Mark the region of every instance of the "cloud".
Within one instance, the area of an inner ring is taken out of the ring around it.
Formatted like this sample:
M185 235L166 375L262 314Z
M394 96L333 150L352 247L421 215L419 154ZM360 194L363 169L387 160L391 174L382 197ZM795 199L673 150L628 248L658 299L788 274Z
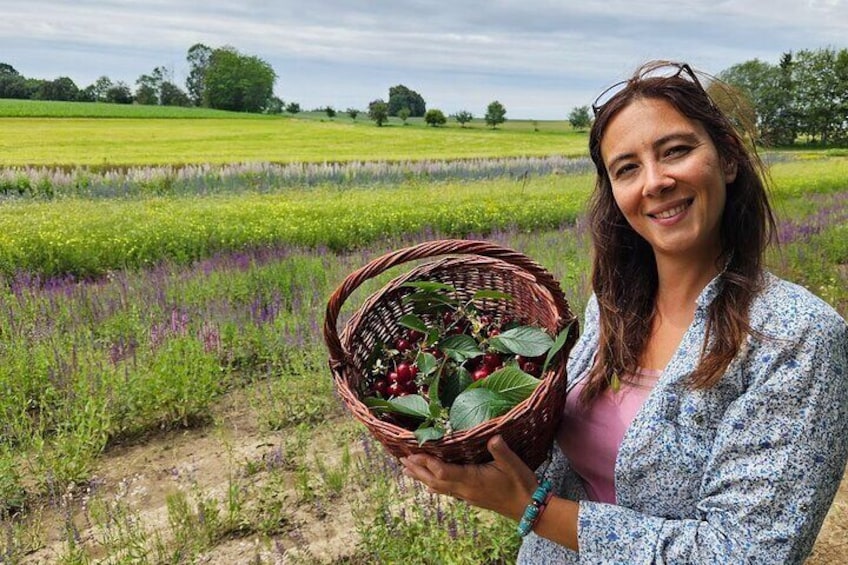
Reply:
M340 0L280 1L172 0L168 1L82 0L73 3L42 0L19 2L0 0L0 49L6 61L28 76L44 78L66 75L85 85L102 74L130 83L159 64L172 67L176 77L186 76L185 51L197 41L215 47L230 45L270 62L280 76L279 94L285 99L298 98L307 107L329 104L339 106L384 95L390 85L404 83L453 111L499 96L512 99L525 117L561 116L592 93L632 70L639 62L651 58L682 58L711 73L755 57L775 63L783 51L829 46L844 47L848 31L848 3L841 0L752 0L717 0L566 2L559 0L463 0L445 6L419 0L372 0L366 4Z

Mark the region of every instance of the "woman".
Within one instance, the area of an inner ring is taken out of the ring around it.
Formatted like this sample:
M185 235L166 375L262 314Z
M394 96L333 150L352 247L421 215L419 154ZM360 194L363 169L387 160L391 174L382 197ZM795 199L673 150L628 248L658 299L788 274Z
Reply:
M594 243L593 294L585 313L584 332L568 359L569 395L552 463L537 476L497 436L488 443L494 462L478 466L450 465L423 454L403 458L405 473L425 483L434 492L449 494L515 519L524 538L519 563L798 563L808 555L844 472L848 451L848 327L835 311L806 290L763 271L763 256L775 225L755 153L749 151L725 114L714 104L688 65L659 62L646 65L628 80L611 87L593 107L596 117L590 136L590 152L598 173L589 213Z

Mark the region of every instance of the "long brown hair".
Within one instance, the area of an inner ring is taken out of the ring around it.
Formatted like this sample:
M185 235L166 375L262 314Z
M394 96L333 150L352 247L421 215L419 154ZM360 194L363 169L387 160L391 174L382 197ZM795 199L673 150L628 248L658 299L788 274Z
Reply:
M749 308L762 283L763 255L775 232L775 220L767 196L764 168L753 146L748 146L729 118L711 99L689 66L657 60L642 66L601 106L594 105L596 116L590 134L590 154L598 173L589 208L589 222L594 248L592 284L600 309L599 345L595 363L581 395L583 402L589 402L626 374L635 371L650 334L655 311L655 295L658 287L657 268L652 248L628 223L616 204L600 147L606 127L616 114L635 100L647 98L665 100L685 116L702 124L716 147L723 163L736 163L736 179L727 186L727 196L720 227L721 249L718 268L723 271L720 291L709 307L705 338L699 364L688 380L693 388L708 388L718 382L750 331ZM678 70L669 76L655 76L656 69L668 67Z

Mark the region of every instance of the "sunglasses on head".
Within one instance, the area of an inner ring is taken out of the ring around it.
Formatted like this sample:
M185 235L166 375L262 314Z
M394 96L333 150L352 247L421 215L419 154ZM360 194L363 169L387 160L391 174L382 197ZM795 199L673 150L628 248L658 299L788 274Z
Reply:
M620 81L610 86L600 93L591 106L595 117L598 116L606 104L627 86L647 79L658 78L677 78L682 77L692 82L706 95L706 91L699 80L691 67L687 63L664 62L660 62L644 69L637 75L628 79Z

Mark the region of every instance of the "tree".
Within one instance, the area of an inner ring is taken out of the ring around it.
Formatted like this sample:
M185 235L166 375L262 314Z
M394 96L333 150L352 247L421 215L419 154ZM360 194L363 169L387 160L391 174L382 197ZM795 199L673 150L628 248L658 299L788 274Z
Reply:
M51 81L42 81L34 95L34 99L44 100L67 101L76 101L79 91L73 80L67 77L60 77Z
M200 106L204 103L205 85L205 77L209 64L213 50L200 42L190 47L187 53L187 61L189 65L189 73L186 79L186 87L188 95L193 105Z
M80 90L77 97L77 101L84 102L94 102L97 100L95 94L93 85L90 85Z
M494 129L500 124L505 122L506 109L504 107L498 100L492 102L488 105L486 114L485 115L485 120L486 124Z
M170 81L163 81L160 86L160 104L164 106L179 106L183 107L191 105L191 101L188 95L175 84Z
M324 109L324 111L328 117L328 118L332 119L333 118L337 115L337 111L331 106L327 105Z
M382 127L385 122L387 121L389 116L388 111L388 104L381 99L377 99L369 103L368 110L369 118L376 123L378 127Z
M267 105L273 95L273 87L276 80L276 74L269 64L257 57L243 55L230 46L212 51L206 70L203 76L204 88L204 105L213 108L225 110L247 112L261 112Z
M397 116L401 119L404 126L407 125L407 121L410 116L411 112L408 107L402 107L398 112Z
M141 105L158 105L158 95L154 86L146 82L142 82L141 76L136 82L137 86L135 93L135 102Z
M792 69L792 82L795 88L795 100L799 118L799 133L806 135L810 140L828 144L848 139L848 85L848 50L837 51L828 49L804 50L797 52Z
M360 112L359 110L355 108L349 107L346 111L347 115L354 121L355 121Z
M791 55L784 54L783 67L775 67L756 58L734 66L718 74L718 78L734 90L721 92L718 87L709 86L708 91L720 107L738 119L753 120L760 139L766 143L782 145L793 143L797 132L797 116L794 108L793 91L787 71L791 65ZM745 118L746 112L754 115Z
M591 117L588 104L580 107L576 107L572 109L568 116L568 120L572 128L579 130L585 130L591 123Z
M445 124L447 120L444 114L441 110L437 109L431 109L426 112L424 117L425 123L433 127L441 126Z
M266 114L280 114L284 112L285 108L285 104L283 100L277 96L272 96L265 110Z
M107 102L121 104L131 104L133 101L132 93L128 85L121 81L120 80L108 89L105 95L105 101Z
M461 127L465 127L465 123L470 123L473 119L473 115L470 111L463 110L456 113L454 117L456 121L460 124Z
M96 101L107 101L107 93L114 85L111 79L107 76L103 75L98 78L92 85Z
M301 108L299 104L295 102L291 102L286 105L285 110L288 113L293 114L297 114L301 112Z
M397 85L389 89L388 111L390 116L398 116L401 109L405 107L408 108L412 117L423 117L426 112L426 103L421 95L403 85Z
M27 87L25 78L13 67L5 63L0 63L0 98L24 99L29 97L29 93Z

